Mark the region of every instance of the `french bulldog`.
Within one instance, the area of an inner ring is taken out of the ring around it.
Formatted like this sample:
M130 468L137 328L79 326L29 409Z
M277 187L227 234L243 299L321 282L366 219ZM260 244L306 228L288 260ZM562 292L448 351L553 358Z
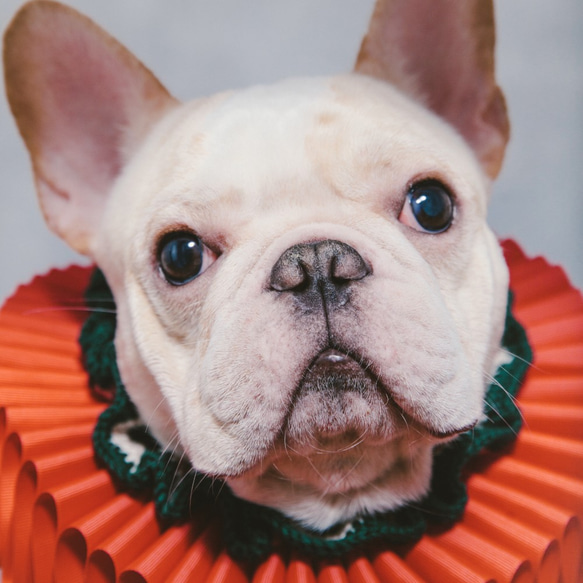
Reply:
M162 447L186 457L197 471L224 480L237 497L276 509L310 529L324 530L364 514L390 510L424 497L430 485L433 449L475 426L483 418L485 391L504 353L500 345L507 301L508 272L498 243L485 220L491 185L500 170L509 130L504 99L494 77L494 11L490 0L378 0L353 72L329 78L294 79L179 103L131 53L91 21L68 6L41 0L23 5L6 32L4 51L7 97L31 158L41 206L49 226L73 248L91 257L103 271L114 295L117 312L116 348L121 378L141 417Z

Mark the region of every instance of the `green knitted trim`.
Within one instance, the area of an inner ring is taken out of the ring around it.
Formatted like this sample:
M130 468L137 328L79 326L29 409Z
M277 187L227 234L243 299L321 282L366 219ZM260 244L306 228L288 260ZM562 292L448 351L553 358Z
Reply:
M129 399L119 376L114 350L115 315L110 309L113 305L113 297L101 272L96 270L86 294L86 300L89 307L107 308L91 313L84 326L80 338L91 387L115 387L113 403L99 417L93 436L95 455L109 470L120 487L146 499L153 499L160 522L164 527L189 520L197 509L212 506L221 514L224 540L228 551L234 558L256 562L264 558L278 545L297 551L310 558L333 558L375 541L391 545L400 545L416 542L431 524L451 524L461 517L467 501L466 487L462 478L462 471L468 462L485 449L496 451L512 442L521 427L521 416L513 400L533 356L524 330L512 315L510 294L502 344L512 357L511 362L499 368L486 396L486 419L477 426L435 451L430 493L421 501L389 512L363 516L354 521L342 538L335 538L333 529L325 533L314 532L303 528L277 511L247 502L235 497L225 485L196 472L186 461L177 459L161 449L141 422L135 407ZM132 463L112 440L119 431L144 450L138 463Z

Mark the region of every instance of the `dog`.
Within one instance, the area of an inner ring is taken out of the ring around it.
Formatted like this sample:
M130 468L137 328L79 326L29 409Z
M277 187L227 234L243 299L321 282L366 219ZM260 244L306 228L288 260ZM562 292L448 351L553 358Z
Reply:
M39 0L23 5L6 32L4 58L8 101L31 157L40 204L49 226L74 249L91 257L104 273L116 301L117 318L115 344L121 378L140 415L161 446L187 458L197 471L224 480L237 497L276 509L308 528L323 531L362 515L391 510L424 497L430 485L433 449L475 426L483 417L485 391L505 353L500 345L507 302L508 273L499 244L485 221L491 185L500 170L509 133L505 102L494 75L494 20L491 0L378 0L353 72L328 78L294 79L179 103L138 59L86 17L57 2Z

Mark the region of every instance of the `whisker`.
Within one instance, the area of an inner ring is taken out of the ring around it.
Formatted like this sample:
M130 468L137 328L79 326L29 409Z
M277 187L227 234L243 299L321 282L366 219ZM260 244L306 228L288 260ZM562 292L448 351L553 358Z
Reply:
M527 423L519 406L516 398L498 381L494 378L489 375L485 375L490 377L491 382L500 388L506 395L509 398L515 409L518 413L523 423ZM511 427L510 425L499 411L495 409L493 405L487 401L486 396L484 399L484 403L500 417L509 428ZM517 433L513 430L515 434Z
M117 310L115 308L113 309L94 307L95 308L84 306L86 307L66 306L56 306L52 307L47 307L30 309L23 312L24 315L31 315L54 312L85 312L98 313L117 314Z
M179 439L176 433L169 441L161 450L159 458L168 453L169 453L171 457L175 457L174 456L179 445ZM170 452L171 448L173 450Z
M274 476L281 481L292 482L292 480L285 475L280 469L277 465L276 463L272 463L272 467L277 471L277 474Z
M513 358L517 359L522 362L528 365L529 368L532 368L539 371L541 370L539 367L534 365L533 362L530 362L525 358L515 353L514 353L506 348L502 347L502 350L507 354ZM503 364L499 366L503 369L504 365L505 364ZM510 374L505 368L504 370L509 374Z
M514 435L518 435L516 431L504 417L494 406L485 399L484 398L484 403L493 411L496 413L496 414L513 433Z
M165 403L165 399L162 397L159 401L159 402L153 410L145 424L147 430L148 429L149 430L151 423L159 408ZM165 427L167 427L170 422L169 418L166 422Z
M188 470L182 478L176 484L175 482L179 472L180 467L182 466L182 462L184 458L185 454L183 453L177 463L175 471L170 484L169 493L170 498L176 491L184 480L185 477L192 471L192 467Z
M365 441L368 430L365 429L362 433L351 442L348 445L331 450L324 449L320 447L314 446L313 447L314 452L319 455L323 455L330 454L332 455L344 453L353 449L354 449L360 445Z
M283 440L284 450L287 456L290 461L292 459L290 453L291 449L287 441L287 428L283 433Z
M356 461L348 471L342 476L342 480L346 480L358 467L364 458L364 452ZM323 492L324 496L328 494L332 485L333 484L329 484L328 488ZM335 482L337 483L333 485L335 485L339 482Z
M176 484L175 481L176 477L178 474L178 469L175 473L172 480L168 495L169 498L173 496L176 492L182 483L192 474L194 475L195 473L194 469L191 466L184 474Z
M212 486L214 490L215 483L218 481L221 484L217 492L216 490L215 501L217 501L218 500L221 494L226 486L226 482L223 480L219 480L219 478L213 476L212 481Z
M321 480L329 486L331 487L331 485L328 481L318 470L309 456L303 456L307 461L311 467Z

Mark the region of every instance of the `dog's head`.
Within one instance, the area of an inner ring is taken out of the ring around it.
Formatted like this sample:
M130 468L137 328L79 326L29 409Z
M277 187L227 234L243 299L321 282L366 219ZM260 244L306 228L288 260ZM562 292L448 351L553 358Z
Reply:
M10 104L31 155L41 204L49 225L74 248L93 257L105 273L118 307L116 346L122 381L144 420L162 445L186 454L196 470L225 479L238 496L278 508L311 527L324 528L362 512L391 509L428 491L433 447L472 427L482 416L484 394L499 353L506 301L507 275L501 252L485 221L490 184L500 168L508 131L504 102L493 75L493 21L490 1L389 0L378 3L354 73L332 78L288 81L179 104L132 55L83 16L54 2L29 3L18 13L6 35L5 67Z

